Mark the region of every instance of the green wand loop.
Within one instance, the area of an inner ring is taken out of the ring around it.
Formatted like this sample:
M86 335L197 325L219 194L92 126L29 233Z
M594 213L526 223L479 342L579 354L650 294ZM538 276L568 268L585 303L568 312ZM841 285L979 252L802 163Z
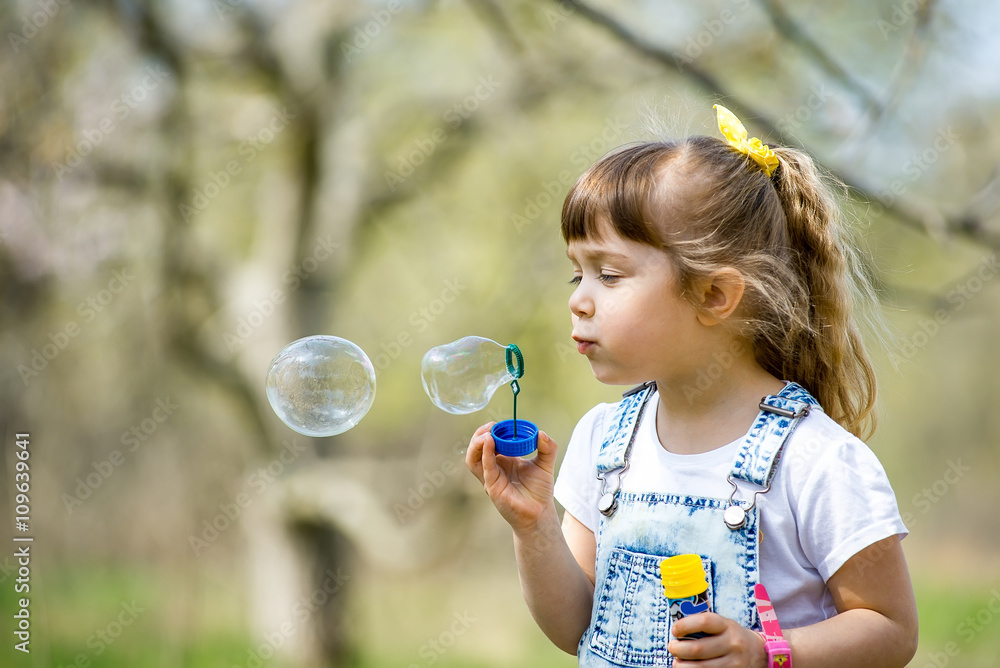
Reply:
M524 373L524 367L523 356L516 344L510 344L506 347L505 354L505 359L507 370L513 378L510 384L513 392L513 418L514 422L513 427L514 430L513 437L517 439L517 396L521 390L517 379L521 378Z

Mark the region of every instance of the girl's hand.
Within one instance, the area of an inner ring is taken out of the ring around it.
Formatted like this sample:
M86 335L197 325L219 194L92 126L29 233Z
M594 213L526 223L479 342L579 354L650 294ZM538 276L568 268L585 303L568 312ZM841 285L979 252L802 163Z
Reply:
M554 469L557 446L544 432L539 431L536 455L530 459L497 455L494 440L490 430L494 423L490 422L476 431L467 450L466 461L468 468L483 484L485 490L500 513L516 532L532 531L545 512L554 509L553 499Z
M674 668L766 668L766 653L763 639L758 633L743 628L735 621L714 613L700 613L677 621L672 628L672 634L676 637L669 642L667 649L675 657ZM709 637L684 640L676 639L697 632L708 633Z

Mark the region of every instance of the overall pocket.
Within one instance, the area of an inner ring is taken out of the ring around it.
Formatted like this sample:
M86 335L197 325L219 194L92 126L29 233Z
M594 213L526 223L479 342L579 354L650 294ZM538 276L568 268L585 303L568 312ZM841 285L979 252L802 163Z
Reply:
M610 552L608 566L600 591L596 594L594 622L589 644L590 650L611 662L629 667L672 666L672 656L666 651L670 629L669 608L660 577L659 563L666 557L646 554L615 548ZM707 559L702 557L709 584L709 601L714 600L712 563Z

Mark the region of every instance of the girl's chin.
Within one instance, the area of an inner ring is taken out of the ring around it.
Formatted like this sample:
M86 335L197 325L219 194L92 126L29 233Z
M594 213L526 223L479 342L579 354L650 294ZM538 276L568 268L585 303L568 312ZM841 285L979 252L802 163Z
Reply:
M649 379L647 378L640 378L621 369L616 369L604 364L591 360L592 372L596 380L607 385L623 385L631 386L638 385Z

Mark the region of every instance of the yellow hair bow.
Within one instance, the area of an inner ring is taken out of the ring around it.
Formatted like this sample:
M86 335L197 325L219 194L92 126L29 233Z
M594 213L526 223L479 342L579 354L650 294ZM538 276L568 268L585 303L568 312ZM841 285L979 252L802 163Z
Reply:
M719 127L727 142L742 153L749 156L763 168L768 177L772 176L779 163L778 158L768 146L763 144L761 140L755 137L748 140L748 133L741 121L729 110L721 105L716 104L712 107L717 111Z

